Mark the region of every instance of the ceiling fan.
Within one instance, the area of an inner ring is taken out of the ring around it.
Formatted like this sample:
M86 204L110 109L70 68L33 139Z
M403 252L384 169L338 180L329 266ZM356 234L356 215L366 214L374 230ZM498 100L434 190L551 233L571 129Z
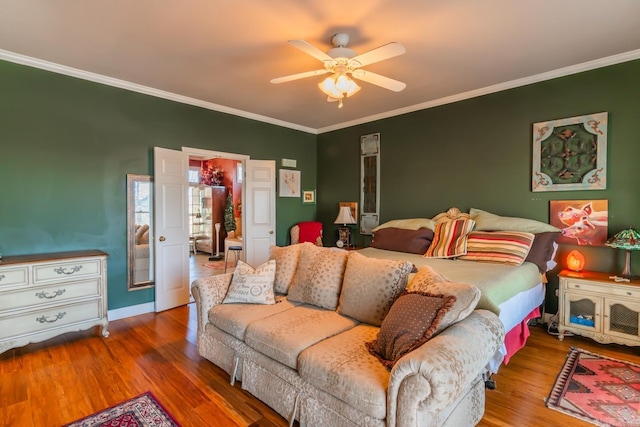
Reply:
M349 36L343 33L338 33L333 36L331 41L335 47L331 49L326 53L307 42L303 40L289 40L290 44L324 63L324 68L312 71L304 72L272 79L270 83L277 84L329 73L333 74L318 84L319 89L328 96L327 101L332 102L338 101L341 109L343 98L350 97L361 89L349 76L384 88L396 92L400 92L406 87L404 83L360 68L364 66L400 55L406 51L403 45L393 42L384 45L359 55L356 55L355 51L347 47Z

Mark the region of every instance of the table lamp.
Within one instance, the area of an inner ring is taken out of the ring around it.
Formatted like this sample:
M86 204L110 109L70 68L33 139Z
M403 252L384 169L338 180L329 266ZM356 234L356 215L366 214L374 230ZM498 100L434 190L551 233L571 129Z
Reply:
M636 250L640 250L640 234L635 229L630 228L621 231L608 240L604 243L608 246L619 249L624 249L626 252L626 257L625 266L621 276L628 279L632 279L637 277L632 274L630 263L630 252Z
M350 247L350 238L351 230L348 224L356 224L356 220L351 213L350 207L346 206L341 206L338 215L335 219L334 224L342 224L342 227L338 227L339 239L335 244L339 247Z

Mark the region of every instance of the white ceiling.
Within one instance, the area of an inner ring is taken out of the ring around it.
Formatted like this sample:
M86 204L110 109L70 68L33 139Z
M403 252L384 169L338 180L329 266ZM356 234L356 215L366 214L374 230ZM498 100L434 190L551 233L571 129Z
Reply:
M363 122L619 62L640 58L640 0L392 0L134 0L0 0L0 58L177 100L314 133L319 133ZM345 101L344 108L338 110L337 103L328 103L316 85L323 77L314 77L278 85L270 84L272 78L322 68L322 63L286 43L291 39L303 39L325 51L331 47L331 35L343 31L351 37L350 47L359 54L395 40L406 47L406 54L363 68L408 83L404 91L396 93L362 82L362 91Z

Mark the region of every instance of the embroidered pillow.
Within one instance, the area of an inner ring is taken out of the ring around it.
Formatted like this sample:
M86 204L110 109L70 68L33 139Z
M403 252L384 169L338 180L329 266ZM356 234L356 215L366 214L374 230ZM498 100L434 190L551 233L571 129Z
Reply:
M339 300L338 313L375 326L380 326L394 301L406 288L408 277L413 268L413 264L408 261L401 261L369 258L356 252L351 252L348 258Z
M285 294L287 293L293 281L295 274L298 265L303 244L297 244L283 247L273 246L270 247L270 255L269 260L276 260L276 270L274 284L274 289L276 293Z
M526 258L534 241L534 235L526 232L508 231L497 231L493 232L477 231L472 231L467 237L467 251L466 255L460 257L461 260L502 263L512 265L521 265Z
M378 333L376 340L366 343L367 348L371 354L380 360L382 364L390 369L401 357L425 343L435 334L439 324L448 310L455 301L455 297L419 292L404 292L393 304L382 324Z
M373 232L373 239L371 243L371 247L387 250L394 251L417 254L424 254L430 245L432 241L434 234L433 230L426 228L421 228L417 230L413 230L390 227Z
M335 310L337 306L343 279L347 258L350 252L342 250L333 250L329 248L319 247L307 242L303 244L299 263L291 286L288 295L289 300L313 305L331 310Z
M466 244L466 237L473 228L475 224L474 220L466 219L457 220L440 223L436 226L433 240L427 251L424 255L425 257L442 258L454 258L466 254L467 249Z
M239 259L229 287L223 303L243 303L266 304L274 304L275 301L273 288L276 268L276 261L272 260L268 261L255 269Z

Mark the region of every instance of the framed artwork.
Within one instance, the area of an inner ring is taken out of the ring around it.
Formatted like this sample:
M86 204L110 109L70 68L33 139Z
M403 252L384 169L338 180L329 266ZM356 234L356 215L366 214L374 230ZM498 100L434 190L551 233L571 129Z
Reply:
M556 243L563 244L586 245L602 246L606 242L608 233L608 200L568 200L564 201L554 200L550 202L550 224L562 230L561 234Z
M316 190L303 190L302 195L302 203L305 204L316 204L315 191Z
M279 169L279 197L300 197L301 195L300 183L301 177L301 172L295 170Z
M379 224L380 204L380 133L375 133L361 136L360 141L361 168L360 183L361 187L360 192L361 211L360 212L360 233L363 235L372 235L372 230Z
M552 191L594 190L606 189L606 177L607 135L608 113L604 112L582 116L537 123L533 125L532 192Z

